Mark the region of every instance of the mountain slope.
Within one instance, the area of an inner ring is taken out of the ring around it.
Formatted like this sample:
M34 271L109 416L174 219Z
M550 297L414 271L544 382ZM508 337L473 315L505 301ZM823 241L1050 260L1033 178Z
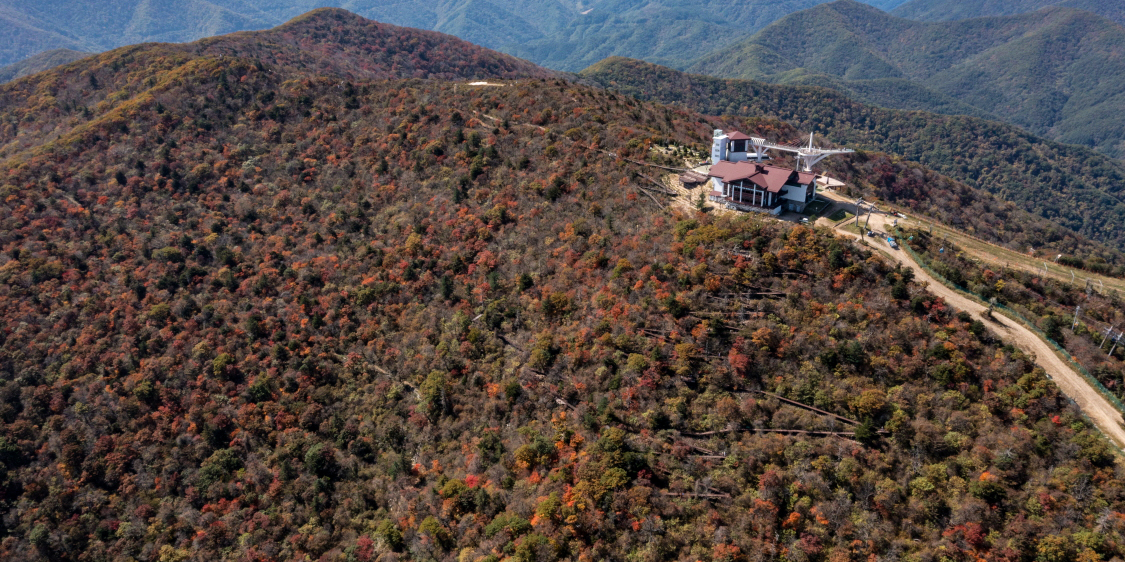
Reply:
M525 0L440 0L432 3L415 0L338 0L318 3L307 0L192 0L184 3L165 0L116 0L91 5L73 0L49 0L34 5L20 0L0 0L0 21L10 22L11 41L0 45L0 65L16 62L43 50L62 48L98 51L144 41L185 41L238 30L255 30L278 24L320 6L337 6L383 22L444 32L561 70L578 70L610 55L622 55L682 66L705 52L730 45L787 14L816 5L823 0L750 0L734 3L717 0L690 2L683 0L550 0L529 5ZM889 8L895 2L874 2Z
M778 2L754 0L732 4L721 0L706 0L699 2L684 2L677 0L651 0L640 2L628 0L608 1L581 5L590 11L570 13L566 25L554 30L547 30L540 39L528 42L509 42L496 44L500 49L553 68L576 71L611 55L629 56L675 66L682 66L701 54L732 44L787 14L816 5L821 0L785 0Z
M1108 0L923 0L912 0L893 8L880 7L896 16L909 19L924 21L950 21L992 16L1005 16L1030 12L1053 6L1086 10L1125 26L1125 4Z
M401 27L369 20L342 9L322 8L296 18L281 26L264 32L243 32L217 38L204 39L187 48L206 55L228 54L253 57L268 64L275 64L321 75L332 75L351 79L414 78L451 80L492 77L503 79L555 77L557 73L520 59L481 47L443 33ZM332 37L332 41L322 41L326 37Z
M0 157L10 156L27 148L63 136L82 124L87 116L104 117L112 113L114 105L103 103L109 94L138 96L152 88L156 75L173 76L180 72L194 72L202 57L210 58L239 55L255 57L255 64L273 66L275 70L289 75L330 76L339 80L409 78L453 80L539 78L555 77L556 73L523 60L477 46L445 34L373 22L340 9L324 8L304 15L274 29L260 32L243 32L183 45L144 45L125 48L97 55L57 71L66 79L67 86L47 81L20 81L0 90L0 107L7 107L10 119L17 114L32 124L45 112L55 112L70 116L45 127L12 125L0 129ZM112 71L125 60L129 66L148 69L152 76ZM27 100L45 100L43 105L27 104ZM206 115L195 117L206 123L210 119ZM334 41L323 40L332 33ZM80 118L73 115L81 107Z
M363 58L365 25L323 10L274 32L184 46L152 45L121 49L0 87L0 132L25 143L0 157L0 557L6 560L186 559L523 560L747 560L756 552L833 559L893 556L1018 557L1029 549L1085 559L1125 555L1125 527L1103 514L1125 512L1125 484L1110 449L1028 356L1004 346L974 317L956 314L899 267L826 231L755 218L662 210L642 193L638 170L604 151L644 161L656 146L695 144L714 128L742 125L555 79L527 79L481 88L429 79L385 79ZM496 52L445 62L417 32L379 25L383 45L416 61L407 73L486 75L472 60L504 57ZM855 165L857 183L894 176L926 198L937 175L875 153ZM759 120L781 134L793 134L782 122Z
M102 51L129 44L150 41L167 41L178 42L245 29L260 29L285 19L274 21L259 19L257 11L250 8L249 3L236 0L193 0L181 1L159 0L108 0L93 5L63 0L50 0L42 2L24 2L17 0L0 0L0 15L9 25L10 38L0 45L0 64L10 64L45 50L65 48L87 51Z
M92 55L92 53L63 49L57 49L44 52L19 62L0 68L0 83L7 82L78 60Z
M82 41L51 29L50 26L13 7L0 4L0 24L4 27L6 36L0 46L0 65L7 66L44 52L60 49L77 50L99 50L92 49Z
M806 130L815 130L836 144L897 154L967 183L1120 250L1125 241L1117 226L1125 220L1125 165L1084 148L1043 140L1009 125L968 117L897 111L865 105L833 91L820 88L784 86L687 74L643 62L612 58L582 72L582 76L638 97L684 106L710 114L758 116L782 119Z
M992 116L1024 127L1034 133L1060 141L1088 145L1117 158L1125 154L1125 117L1115 110L1125 103L1118 85L1125 80L1125 28L1085 11L1057 7L1021 15L937 23L916 22L893 17L851 0L841 0L791 15L736 46L707 55L690 67L691 71L723 77L765 80L784 83L810 83L825 75L832 77L848 92L864 100L894 108L957 111L946 101L951 99L976 108L975 114ZM866 98L862 82L851 88L849 82L883 80L874 94ZM919 95L917 89L931 90L932 96ZM796 37L785 30L802 29ZM935 101L928 108L924 103L929 97Z

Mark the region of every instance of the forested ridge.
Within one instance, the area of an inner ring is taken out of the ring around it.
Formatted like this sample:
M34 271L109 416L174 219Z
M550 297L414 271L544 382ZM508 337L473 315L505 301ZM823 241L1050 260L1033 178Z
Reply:
M729 80L689 74L635 60L610 58L580 73L583 77L628 94L655 101L671 103L713 115L759 116L786 121L806 131L811 130L838 145L890 153L920 164L1106 244L1120 252L1125 236L1117 226L1125 220L1125 167L1117 161L1078 146L1057 143L1031 135L1011 125L971 117L942 115L916 111L896 111L862 104L829 89L804 86L783 86L743 80Z
M1101 0L976 0L972 2L962 2L946 0L912 0L887 10L894 15L905 18L924 21L946 21L991 16L1009 15L1029 12L1053 6L1067 7L1090 11L1125 26L1125 7L1116 2Z
M1125 475L1112 450L1028 358L915 285L909 272L832 232L749 217L662 210L641 191L636 169L604 151L643 161L654 146L697 146L714 129L743 125L552 78L524 78L481 89L437 79L344 78L316 71L337 63L259 51L252 57L209 43L184 49L156 46L123 49L0 87L3 122L0 239L0 557L6 560L263 560L302 558L330 560L920 560L1088 561L1125 555ZM324 11L309 18L321 44L356 31ZM428 72L426 43L382 38L411 62L410 72ZM758 120L776 141L791 133L787 124ZM458 74L486 77L498 67L467 65ZM854 181L878 182L857 164Z
M0 83L6 82L59 66L92 55L90 53L65 49L53 49L0 68Z
M788 15L735 45L704 54L686 70L719 77L829 86L862 101L886 107L995 117L1052 140L1087 146L1117 159L1125 155L1125 123L1119 111L1125 98L1118 85L1125 80L1125 26L1085 10L1056 6L1026 13L994 17L967 16L956 21L924 22L898 18L853 0L838 0Z

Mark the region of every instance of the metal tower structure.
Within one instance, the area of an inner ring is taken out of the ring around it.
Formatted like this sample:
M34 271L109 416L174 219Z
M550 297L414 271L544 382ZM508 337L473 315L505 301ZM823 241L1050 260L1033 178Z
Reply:
M759 156L758 162L766 149L772 149L796 154L798 165L804 172L812 172L812 167L828 156L855 153L853 149L824 149L813 146L813 133L810 133L808 146L799 147L775 143L756 137L751 137L750 142Z

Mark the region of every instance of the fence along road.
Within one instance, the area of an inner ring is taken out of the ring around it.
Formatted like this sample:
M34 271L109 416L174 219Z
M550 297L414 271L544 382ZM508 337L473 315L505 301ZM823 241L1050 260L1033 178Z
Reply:
M1014 320L998 314L993 315L994 320L990 320L981 314L987 310L986 306L950 288L932 276L902 250L892 250L885 244L885 235L870 245L914 272L916 281L925 281L928 285L927 290L945 300L948 305L981 317L987 326L1002 339L1036 358L1036 363L1045 370L1064 395L1073 400L1094 425L1120 449L1125 449L1125 422L1120 411L1116 408L1078 372L1056 354L1053 348L1029 329ZM870 230L887 232L886 215L874 214L870 218ZM845 223L836 228L837 232L850 238L863 240L859 234L845 229L850 223Z

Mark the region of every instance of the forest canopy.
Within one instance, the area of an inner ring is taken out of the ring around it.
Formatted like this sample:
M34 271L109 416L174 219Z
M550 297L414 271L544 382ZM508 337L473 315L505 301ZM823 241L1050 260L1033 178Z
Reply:
M221 44L126 48L0 88L0 193L0 509L0 558L65 560L310 559L337 560L860 560L878 557L924 560L1099 560L1125 555L1125 475L1111 448L1033 362L933 296L890 261L823 230L750 217L663 210L642 194L637 167L607 153L643 162L656 146L692 146L734 123L554 78L493 76L499 87L476 87L439 79L345 78L322 69L349 65L346 53L367 48L353 35L337 47L241 56ZM425 43L382 37L388 65L430 74ZM318 42L350 37L346 21L313 16ZM510 60L477 70L470 61L438 61L464 77L500 72ZM852 181L877 182L860 162ZM259 48L251 35L233 42Z

